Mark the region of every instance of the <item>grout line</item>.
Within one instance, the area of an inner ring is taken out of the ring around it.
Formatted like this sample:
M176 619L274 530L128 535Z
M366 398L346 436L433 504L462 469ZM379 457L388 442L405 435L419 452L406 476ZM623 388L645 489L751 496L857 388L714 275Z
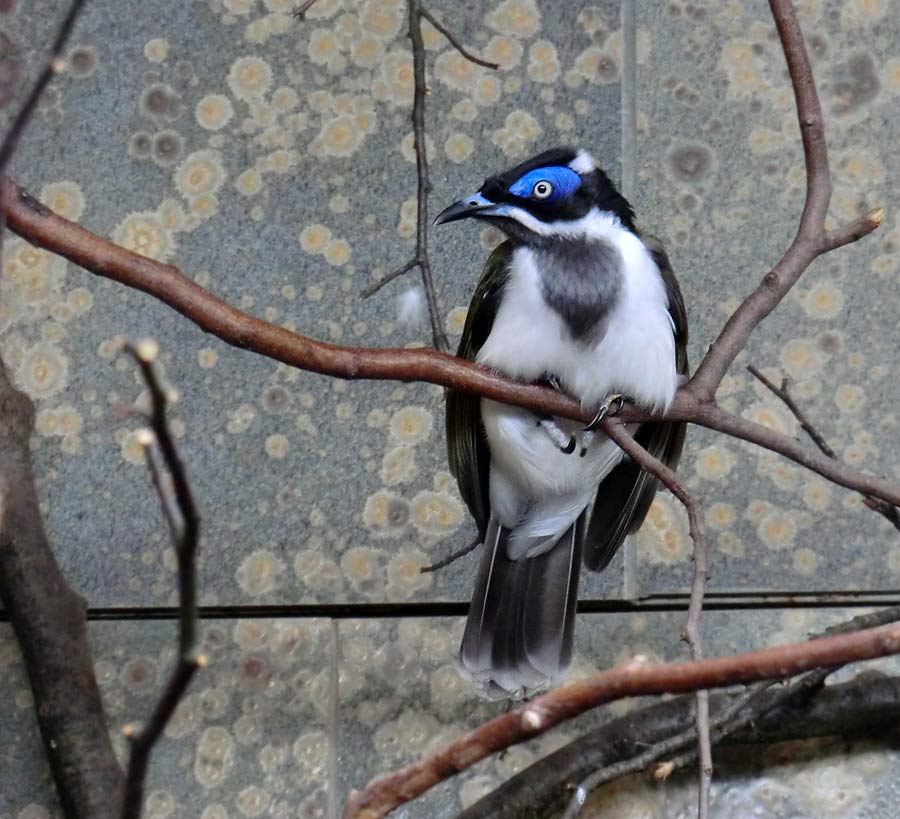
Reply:
M621 180L623 196L633 204L636 191L636 0L621 0L621 20L623 31L623 63L620 88L621 98L620 106L621 126ZM636 544L634 538L628 537L623 545L623 557L622 596L629 601L639 597L638 564Z
M331 819L338 819L338 792L339 788L338 771L338 749L339 733L338 729L339 711L339 680L340 644L339 621L332 618L330 633L331 664L330 669L330 691L328 724L329 744L328 767L328 814Z
M466 614L470 603L460 601L404 603L370 603L200 606L198 613L200 618L206 620L268 618L307 619L346 619L432 617L460 617ZM712 592L707 594L705 608L722 611L737 611L762 609L855 608L900 605L900 590L843 590L800 592L778 591L764 592L758 591ZM690 599L687 591L644 595L633 599L614 598L580 600L577 611L584 613L678 612L686 610ZM178 619L178 607L94 607L87 610L87 620L92 621L173 620ZM8 614L0 610L0 622L9 622Z
M621 19L623 31L623 63L621 77L621 86L622 192L626 199L633 202L636 192L636 13L636 0L622 0L621 11Z

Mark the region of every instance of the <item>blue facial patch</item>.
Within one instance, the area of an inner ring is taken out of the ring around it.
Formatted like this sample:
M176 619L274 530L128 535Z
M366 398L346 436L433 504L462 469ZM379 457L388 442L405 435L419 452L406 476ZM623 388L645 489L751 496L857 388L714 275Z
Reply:
M561 166L551 166L533 170L523 175L509 188L509 192L518 197L529 198L539 201L552 202L569 195L579 188L582 181L580 175L569 167ZM549 183L551 190L545 194L546 188L539 183Z

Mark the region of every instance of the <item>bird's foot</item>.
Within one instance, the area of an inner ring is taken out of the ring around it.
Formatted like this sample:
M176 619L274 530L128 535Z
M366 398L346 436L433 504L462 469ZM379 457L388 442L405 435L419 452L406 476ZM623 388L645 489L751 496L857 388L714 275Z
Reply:
M571 454L575 451L576 445L576 436L565 433L556 423L552 417L546 417L538 420L538 425L542 427L558 450L564 454Z
M597 413L589 424L583 428L585 432L594 432L606 417L614 415L620 411L625 401L625 397L621 394L610 394L598 409Z

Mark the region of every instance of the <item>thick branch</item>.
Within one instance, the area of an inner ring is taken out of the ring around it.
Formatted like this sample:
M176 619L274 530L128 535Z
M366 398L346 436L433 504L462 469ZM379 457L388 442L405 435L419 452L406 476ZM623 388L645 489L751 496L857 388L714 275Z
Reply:
M647 765L687 745L693 737L693 728L689 719L690 698L683 697L641 709L592 731L536 762L502 784L459 815L456 819L518 819L524 815L555 815L570 789L569 783L582 780L588 772L594 771L583 784L591 788L645 769ZM718 745L740 732L740 740L746 737L747 731L761 724L772 709L790 709L798 721L792 724L791 733L780 738L805 738L807 727L799 712L809 706L811 695L818 695L825 680L838 667L831 667L810 672L792 685L778 687L771 695L763 696L775 681L758 683L746 691L712 697L715 714L713 742ZM861 615L827 628L821 636L844 634L900 621L900 606ZM663 778L678 767L693 762L696 755L688 753L669 760L654 773L657 778ZM870 728L864 717L858 727L863 733ZM898 686L896 706L900 707L900 690ZM852 719L848 717L846 725L853 726Z
M693 696L684 696L656 704L611 721L536 762L457 815L456 819L515 819L556 816L570 794L568 783L580 781L591 771L620 765L622 761L636 759L647 747L656 748L689 723ZM883 677L873 674L861 674L851 682L826 687L801 704L778 689L757 695L753 710L758 716L724 739L725 744L757 743L764 744L829 736L856 737L890 734L900 717L900 677ZM718 694L711 696L711 708L715 714L735 702L735 695Z
M94 819L118 817L116 799L123 777L113 752L86 635L86 606L84 600L70 587L61 572L48 543L35 493L28 444L33 424L33 406L27 397L12 386L0 361L0 555L0 600L12 623L21 650L35 702L35 713L64 815Z
M468 768L490 754L532 738L563 722L600 705L627 697L666 693L676 693L723 687L766 679L783 679L805 671L900 653L900 625L890 625L845 635L831 636L799 644L785 645L742 654L691 662L655 665L633 663L614 667L550 692L478 727L430 755L351 794L344 810L344 819L376 819L423 793L435 784Z
M122 774L112 749L87 639L85 601L71 588L59 568L47 539L35 491L28 441L33 428L34 408L28 397L14 388L0 359L0 603L9 615L24 661L34 701L37 721L62 810L67 817L98 819L117 816ZM0 144L0 175L4 171L47 85L63 68L61 57L83 1L75 0L62 21L42 70ZM0 211L0 251L4 232L4 213Z
M340 347L306 337L243 313L198 285L176 268L128 251L51 212L6 177L0 181L0 198L10 228L28 242L63 256L92 273L148 293L226 343L308 371L341 378L423 381L529 408L535 412L589 422L596 414L562 393L546 387L515 382L471 362L426 349L375 349ZM698 400L688 389L681 389L665 417L697 423L759 445L783 455L842 486L900 505L900 486L833 461L792 438L724 411L713 403ZM623 421L642 421L654 416L636 407L626 407L616 416Z

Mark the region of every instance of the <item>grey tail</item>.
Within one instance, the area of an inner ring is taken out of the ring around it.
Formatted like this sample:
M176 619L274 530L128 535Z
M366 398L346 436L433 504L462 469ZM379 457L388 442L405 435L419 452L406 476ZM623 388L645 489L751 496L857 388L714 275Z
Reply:
M491 518L486 533L483 552L460 651L460 658L464 671L478 686L482 694L491 698L520 697L548 684L568 667L571 657L584 522L584 514L561 536L553 548L538 556L509 560L506 547L510 532Z

